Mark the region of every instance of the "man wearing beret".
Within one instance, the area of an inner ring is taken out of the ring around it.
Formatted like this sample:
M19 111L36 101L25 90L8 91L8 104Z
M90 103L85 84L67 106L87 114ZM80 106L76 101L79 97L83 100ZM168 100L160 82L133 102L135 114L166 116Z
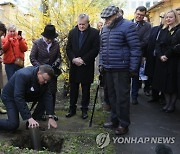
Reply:
M105 25L103 28L101 35L100 58L100 65L104 68L106 81L107 83L108 95L111 107L111 121L103 124L105 128L110 128L115 127L115 135L122 135L127 133L130 122L130 117L129 113L130 107L130 77L138 75L138 68L140 61L141 57L140 42L136 31L135 24L130 21L123 18L120 12L118 7L114 6L109 6L103 10L101 14L101 18L105 19Z

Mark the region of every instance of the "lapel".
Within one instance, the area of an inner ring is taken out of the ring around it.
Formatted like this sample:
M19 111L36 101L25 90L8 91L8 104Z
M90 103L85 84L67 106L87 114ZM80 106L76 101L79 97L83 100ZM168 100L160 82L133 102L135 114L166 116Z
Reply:
M75 36L74 34L75 38L75 43L77 50L79 47L79 43L78 32L78 28L76 26L75 31Z

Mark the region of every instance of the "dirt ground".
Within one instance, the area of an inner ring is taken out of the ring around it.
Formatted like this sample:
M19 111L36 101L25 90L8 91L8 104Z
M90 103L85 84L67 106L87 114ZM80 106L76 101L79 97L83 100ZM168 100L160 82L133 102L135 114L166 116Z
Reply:
M47 129L47 121L40 122L41 129L40 130L41 142L42 146L50 151L58 153L83 153L81 154L88 153L100 153L104 152L110 154L115 153L114 145L110 143L110 144L105 150L97 147L96 138L98 134L108 132L102 126L106 120L108 113L102 109L102 104L99 98L97 103L93 120L92 127L89 127L89 123L91 115L94 98L94 92L92 92L91 98L91 102L89 108L88 114L89 118L84 120L81 118L80 103L78 103L77 113L74 117L66 118L65 115L68 111L69 101L68 97L63 99L62 93L58 91L57 98L56 111L56 115L58 115L59 119L57 122L59 127L56 129ZM21 120L21 124L18 130L14 132L7 133L3 132L0 132L0 142L17 147L24 148L31 148L31 139L29 134L29 130L25 130L25 121ZM6 115L0 115L1 118L6 118ZM102 93L100 89L100 94Z

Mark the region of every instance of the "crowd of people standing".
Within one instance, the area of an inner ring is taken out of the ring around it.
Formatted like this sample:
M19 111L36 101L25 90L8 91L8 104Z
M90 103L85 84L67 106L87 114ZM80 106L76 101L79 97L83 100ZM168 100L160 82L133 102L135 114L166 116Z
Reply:
M90 89L94 79L94 65L95 59L99 52L99 69L104 79L105 94L111 113L110 121L104 124L104 128L115 128L115 135L121 135L125 134L129 131L130 119L130 104L138 105L138 92L142 85L139 77L141 64L145 65L145 73L148 77L144 82L144 93L148 96L152 95L150 102L158 101L163 99L164 103L163 111L170 113L174 111L177 100L180 96L180 61L179 57L180 47L180 16L179 9L175 10L171 10L160 16L161 22L159 26L153 27L146 18L147 9L143 6L137 7L134 13L134 19L128 20L123 17L124 11L117 7L112 5L103 9L100 15L104 22L98 22L99 30L91 27L89 16L84 13L80 14L77 19L77 25L69 32L66 49L66 53L70 63L69 79L70 83L70 96L69 109L66 117L70 118L76 114L77 102L78 100L80 85L82 90L81 106L82 114L82 119L88 119L88 109L90 101ZM58 68L62 62L61 58L59 42L55 39L59 36L54 25L46 25L42 33L42 37L34 41L30 55L31 64L35 67L21 69L23 66L18 66L15 62L17 58L24 60L24 54L28 49L26 41L20 34L16 32L16 27L12 25L7 28L8 33L2 40L2 49L3 61L5 65L6 74L9 81L2 93L2 99L6 107L9 119L6 122L0 119L0 128L11 130L19 128L19 118L17 113L20 112L24 120L28 120L28 126L38 127L39 123L35 120L43 120L44 115L48 114L49 122L52 127L58 127L54 120L59 120L55 114L55 107L57 87L57 79L58 75L54 75L55 71L54 68ZM38 104L32 115L27 108L25 101L26 99ZM21 85L17 87L11 85L21 82L16 81L16 76L20 78L20 74L23 79ZM1 28L3 24L0 22L0 33L2 37L6 32L6 28ZM46 87L47 92L42 89L42 85ZM35 100L30 96L37 96ZM52 105L47 104L48 99ZM30 86L25 87L26 83ZM13 92L17 95L12 96ZM19 103L23 103L22 107ZM32 77L32 82L29 78ZM44 95L46 93L48 97ZM12 122L14 119L15 123Z

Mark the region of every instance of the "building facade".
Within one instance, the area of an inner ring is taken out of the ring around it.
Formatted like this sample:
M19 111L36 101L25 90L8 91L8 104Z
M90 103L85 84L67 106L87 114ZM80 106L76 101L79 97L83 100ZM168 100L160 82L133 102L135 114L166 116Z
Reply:
M125 18L132 19L134 16L135 9L139 6L145 6L147 9L158 3L160 0L127 0L127 2L125 2L125 4L123 8L125 15L124 13Z
M161 0L161 1L154 5L148 9L148 13L150 18L151 24L154 26L159 25L160 21L159 15L160 17L160 15L165 13L170 10L175 9L180 7L180 0Z

